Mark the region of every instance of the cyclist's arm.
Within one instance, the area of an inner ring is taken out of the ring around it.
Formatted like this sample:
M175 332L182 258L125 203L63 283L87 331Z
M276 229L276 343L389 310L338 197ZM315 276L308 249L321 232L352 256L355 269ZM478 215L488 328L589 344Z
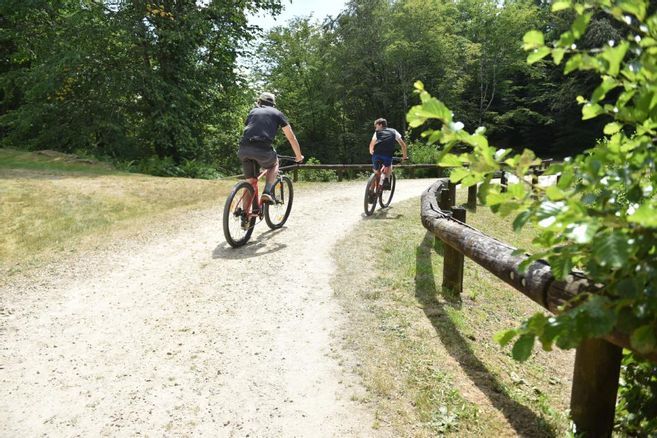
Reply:
M407 158L407 145L402 138L398 138L397 141L401 146L402 148L402 156L403 160L406 160Z
M376 135L374 134L370 142L369 147L369 151L370 155L373 155L374 153L374 147L376 143Z
M295 154L296 160L297 162L303 161L303 156L301 152L300 146L296 137L289 124L282 128L284 134L292 147Z

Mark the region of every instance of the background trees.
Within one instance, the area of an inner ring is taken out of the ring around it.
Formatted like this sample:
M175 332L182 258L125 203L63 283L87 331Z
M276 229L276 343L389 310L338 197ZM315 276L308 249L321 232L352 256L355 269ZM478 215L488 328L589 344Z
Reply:
M71 0L6 0L0 4L0 128L2 146L78 152L130 163L138 170L163 174L197 174L188 170L205 165L228 173L238 169L235 153L244 117L258 92L268 88L279 94L279 107L287 113L307 154L326 162L366 162L373 120L383 116L398 130L407 131L405 113L417 102L411 86L417 79L447 104L468 129L483 125L496 144L518 149L529 146L540 155L558 157L591 146L603 121L579 121L575 97L592 92L596 81L585 71L567 79L558 68L542 63L527 66L519 37L532 27L556 36L569 27L569 14L552 14L544 3L527 0L396 0L351 0L337 17L329 17L322 23L303 17L268 32L248 55L240 59L258 33L248 25L247 13L257 11L278 12L280 0L244 0L239 2L180 0L129 0L115 1ZM593 18L581 44L595 46L618 37L617 26L603 16ZM409 130L411 141L419 138L417 133Z

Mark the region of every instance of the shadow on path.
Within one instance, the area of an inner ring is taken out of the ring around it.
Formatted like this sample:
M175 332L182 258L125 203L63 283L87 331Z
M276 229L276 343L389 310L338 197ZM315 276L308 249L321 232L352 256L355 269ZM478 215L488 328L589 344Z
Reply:
M460 308L460 302L442 302L438 300L434 273L431 260L434 248L440 255L442 251L442 242L438 241L434 247L434 236L431 232L427 232L422 242L416 249L416 265L415 294L417 299L421 304L426 315L432 324L442 343L450 354L460 365L462 369L496 409L503 414L508 422L519 436L532 436L552 437L556 434L543 418L527 407L514 400L505 392L504 387L477 356L445 310L445 306Z
M249 242L244 246L237 248L232 248L226 241L222 242L212 251L212 259L243 259L259 257L279 251L287 247L286 244L275 242L269 242L270 239L286 229L285 227L279 229L266 231L256 237L252 236Z

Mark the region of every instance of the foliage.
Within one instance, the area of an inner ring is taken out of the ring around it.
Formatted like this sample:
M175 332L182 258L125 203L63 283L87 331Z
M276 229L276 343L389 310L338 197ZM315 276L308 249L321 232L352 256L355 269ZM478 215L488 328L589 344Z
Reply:
M337 181L337 174L335 170L327 169L318 169L314 170L303 170L300 174L300 179L303 181L324 182ZM319 160L313 157L311 157L306 160L306 164L322 164Z
M165 0L158 2L131 0L112 2L65 0L55 2L44 0L6 0L0 4L3 50L1 77L0 131L5 133L2 144L31 149L55 149L66 152L84 150L96 156L125 160L139 160L154 156L160 159L171 157L178 166L187 159L214 163L217 153L232 154L240 131L245 103L251 99L236 71L236 61L240 45L253 38L255 29L247 24L246 12L269 11L275 13L281 9L279 0L253 0L238 2Z
M605 116L604 137L593 149L549 167L548 173L562 175L556 186L532 189L524 178L531 165L541 162L528 148L519 154L490 146L481 126L471 135L443 103L425 91L422 82L416 85L422 104L412 108L408 115L409 125L416 127L432 119L442 122L440 129L426 130L424 134L430 142L441 142L444 147L441 163L452 166L469 165L452 171L451 179L467 186L481 182L480 199L503 217L514 214L513 229L520 230L527 223L534 224L539 231L535 243L544 250L530 256L523 266L539 259L548 260L557 279L565 279L575 270L581 271L596 284L605 285L602 290L582 293L556 317L535 314L520 327L500 334L498 340L504 345L516 338L512 353L516 359L525 360L530 356L536 338L547 351L555 344L561 348L574 348L585 338L603 336L615 329L628 334L632 348L640 353L657 349L657 201L654 195L657 180L654 139L657 132L657 15L648 16L648 2L643 0L598 0L585 2L560 0L552 4L553 11L570 10L575 18L571 26L555 40L547 40L541 31L530 31L524 35L524 49L530 51L526 61L531 65L549 57L568 74L578 71L594 71L600 79L590 98L578 97L583 120ZM598 47L578 47L594 15L601 13L623 26L623 37ZM502 193L499 185L491 184L493 173L499 169L515 174L521 182L509 185L507 192ZM467 144L471 151L457 155L449 152L458 144Z
M617 407L617 429L630 436L654 436L657 432L657 365L636 359L633 354L626 353L623 359L623 376L620 382L619 391L619 403Z

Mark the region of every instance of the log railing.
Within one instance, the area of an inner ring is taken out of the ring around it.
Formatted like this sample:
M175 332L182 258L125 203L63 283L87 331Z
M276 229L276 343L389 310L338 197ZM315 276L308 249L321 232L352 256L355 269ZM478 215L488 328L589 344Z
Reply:
M293 172L293 181L297 182L299 170L335 170L339 181L340 181L344 178L345 174L351 178L354 171L370 171L373 165L369 164L297 164L282 166L280 170ZM437 169L439 173L445 168L437 164L398 164L393 167L396 169L407 169L411 178L414 177L415 169Z
M601 285L594 285L584 276L574 273L564 281L555 279L548 264L542 261L533 262L525 271L520 271L518 267L528 256L515 255L515 249L465 224L465 211L455 206L455 185L444 178L438 180L421 195L421 219L424 227L449 246L444 254L443 285L458 293L462 284L463 260L455 255L466 256L544 308L557 314L578 294L585 291L593 292L600 289ZM601 339L588 339L577 348L571 399L571 415L579 433L597 437L611 436L614 417L622 348L630 349L627 335L616 332ZM657 350L643 356L657 363Z

